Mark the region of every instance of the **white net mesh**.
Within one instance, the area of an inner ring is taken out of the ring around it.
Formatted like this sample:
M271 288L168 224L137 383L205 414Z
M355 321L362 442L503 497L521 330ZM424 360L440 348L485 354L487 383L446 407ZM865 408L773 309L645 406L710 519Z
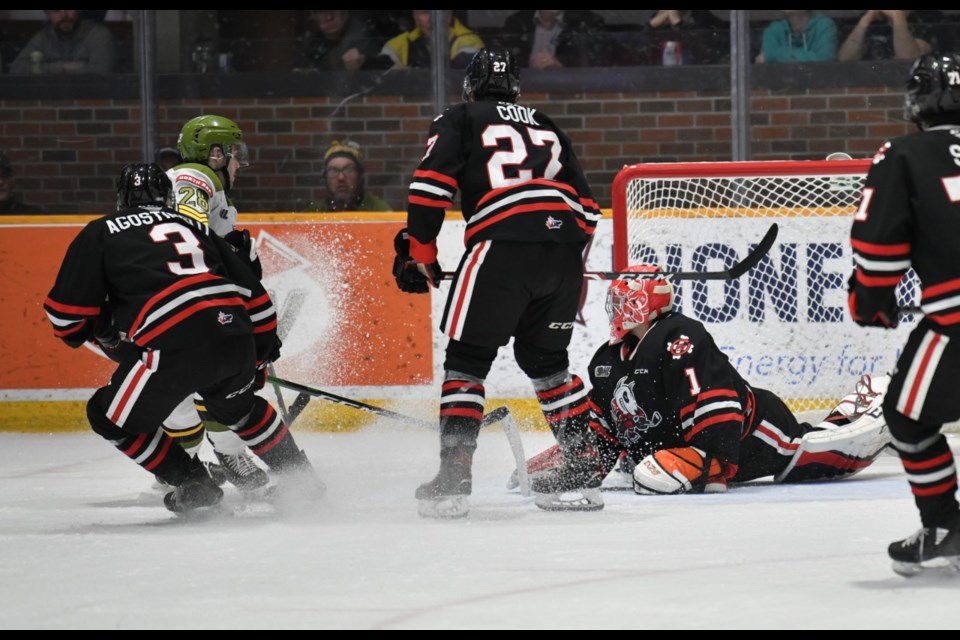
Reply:
M636 263L656 264L666 271L713 271L726 269L747 256L774 221L781 227L776 244L757 267L738 280L677 282L678 310L704 323L743 376L753 385L777 392L795 412L828 410L850 391L863 373L878 375L891 371L910 327L893 331L865 329L853 324L846 309L846 283L853 265L848 232L870 161L703 163L675 165L634 165L623 169L614 184L614 236L615 270ZM916 293L912 286L902 285L901 298L904 304L913 304Z

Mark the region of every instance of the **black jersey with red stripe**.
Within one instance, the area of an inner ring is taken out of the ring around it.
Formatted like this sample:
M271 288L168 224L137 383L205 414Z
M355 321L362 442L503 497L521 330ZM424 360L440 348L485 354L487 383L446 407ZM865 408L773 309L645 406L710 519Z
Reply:
M185 348L209 339L214 335L255 334L259 355L270 352L278 323L272 300L246 263L205 225L167 209L147 207L121 211L89 222L70 244L44 307L56 335L73 348L92 338L99 318L112 316L117 329L142 348Z
M664 448L695 446L716 457L724 466L724 474L732 478L739 464L740 441L749 434L751 427L752 394L749 387L701 323L679 313L671 313L654 323L641 340L630 334L621 342L613 345L605 344L597 350L589 366L591 400L611 431L636 461Z
M467 224L465 243L468 248L478 241L493 239L529 242L585 242L592 234L601 215L569 139L549 117L532 108L501 102L469 102L447 108L431 125L425 153L410 183L408 202L408 232L413 239L412 254L417 257L415 244L428 245L434 241L443 223L445 209L451 207L459 190L462 212Z
M851 281L851 310L860 318L868 320L878 312L892 308L896 285L911 266L917 274L922 286L921 304L927 319L945 330L960 331L960 261L956 258L960 243L960 126L940 126L887 141L876 154L866 179L859 207L850 232L856 270Z

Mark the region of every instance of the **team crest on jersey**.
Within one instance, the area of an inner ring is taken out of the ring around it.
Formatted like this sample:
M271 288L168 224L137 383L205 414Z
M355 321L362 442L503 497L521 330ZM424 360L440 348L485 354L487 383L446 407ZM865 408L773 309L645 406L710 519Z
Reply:
M612 369L612 367L608 365L600 365L595 368L595 377L602 378L606 378L610 376Z
M218 313L217 321L222 325L230 324L233 320L233 315L222 311Z
M549 215L546 221L546 227L551 230L560 229L564 221L555 218Z
M694 350L694 346L688 337L682 334L679 338L667 344L666 348L673 358L674 359L678 359L682 356L692 352Z
M620 436L629 444L633 444L639 441L645 432L658 426L662 421L662 415L657 411L650 415L638 404L634 391L635 381L627 382L629 377L625 376L619 380L615 389L611 403L611 411Z

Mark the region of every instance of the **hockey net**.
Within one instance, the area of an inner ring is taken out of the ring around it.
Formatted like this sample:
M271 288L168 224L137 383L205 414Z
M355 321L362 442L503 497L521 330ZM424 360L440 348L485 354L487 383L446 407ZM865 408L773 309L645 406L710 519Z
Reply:
M861 374L880 375L891 371L910 327L889 331L866 329L853 324L846 309L846 283L853 267L848 235L870 160L864 160L739 162L632 165L620 170L613 185L614 270L638 263L654 264L667 271L714 271L727 269L753 249L774 221L780 226L777 242L758 266L736 281L676 281L676 308L703 323L744 378L752 385L777 392L795 412L825 413L854 388ZM910 279L900 287L901 303L913 304L917 295Z

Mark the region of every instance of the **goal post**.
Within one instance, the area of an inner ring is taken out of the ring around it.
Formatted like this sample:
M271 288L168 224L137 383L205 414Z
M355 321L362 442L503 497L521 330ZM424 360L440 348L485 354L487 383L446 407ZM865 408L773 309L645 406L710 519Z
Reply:
M753 250L773 221L781 228L773 247L754 269L735 281L687 281L675 283L677 309L704 324L749 384L777 392L795 412L828 410L853 389L861 373L879 375L891 371L913 321L893 331L856 326L847 313L847 281L853 265L848 233L871 160L839 160L831 161L781 161L642 164L626 166L617 174L613 186L614 269L619 271L631 264L652 263L667 271L714 271L726 269ZM901 304L910 305L919 300L915 278L909 277L899 288Z

